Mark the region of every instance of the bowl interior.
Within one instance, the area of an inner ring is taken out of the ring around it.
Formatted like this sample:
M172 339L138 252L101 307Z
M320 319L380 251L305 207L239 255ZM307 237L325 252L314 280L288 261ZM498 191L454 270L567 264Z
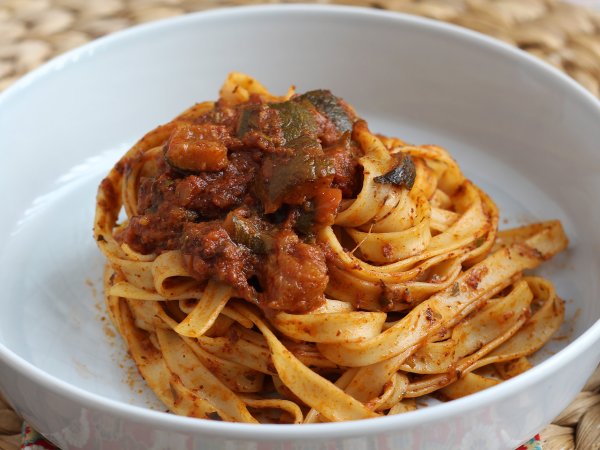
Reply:
M567 302L567 320L558 337L536 357L541 361L572 342L600 317L598 282L600 246L600 210L593 205L600 188L599 111L592 102L573 95L575 88L537 63L447 26L433 26L427 22L353 10L292 7L285 9L262 8L203 14L145 27L103 40L59 59L8 91L0 101L0 190L4 199L0 231L0 286L0 344L43 371L82 389L122 402L162 409L137 375L104 312L101 277L104 262L91 236L96 185L127 148L146 132L196 102L218 97L218 88L230 70L253 75L274 92L284 92L291 83L301 91L326 87L352 104L373 130L417 143L433 143L446 147L456 158L467 176L489 193L501 208L502 228L556 217L563 222L571 241L570 249L538 270L555 282L558 292Z

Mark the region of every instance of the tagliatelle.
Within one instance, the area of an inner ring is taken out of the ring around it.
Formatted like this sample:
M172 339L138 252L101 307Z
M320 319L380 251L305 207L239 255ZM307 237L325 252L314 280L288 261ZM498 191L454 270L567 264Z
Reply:
M530 368L527 357L542 347L562 324L565 308L548 279L522 275L566 248L568 241L558 220L498 232L499 213L494 201L464 176L455 162L442 147L409 145L400 139L374 135L348 104L324 90L275 97L253 78L235 72L226 79L218 102L199 103L146 135L118 162L99 186L94 236L107 261L104 280L107 310L145 381L171 412L193 417L252 423L309 423L363 419L409 412L417 408L414 399L433 393L450 400L491 387ZM128 219L118 224L122 207Z

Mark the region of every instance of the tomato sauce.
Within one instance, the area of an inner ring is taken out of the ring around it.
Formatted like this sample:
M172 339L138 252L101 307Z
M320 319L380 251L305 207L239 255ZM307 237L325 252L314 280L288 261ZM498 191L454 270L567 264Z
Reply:
M347 105L328 91L318 90L278 103L266 103L256 96L241 105L229 106L217 102L214 109L195 119L178 123L166 142L156 164L156 173L139 181L137 213L117 235L117 239L144 255L177 249L182 251L185 264L193 276L202 282L215 278L234 287L237 296L268 310L302 313L315 309L323 303L328 279L325 252L314 238L320 227L331 225L343 199L354 197L361 184L361 173L357 160L362 152L351 136L356 117Z

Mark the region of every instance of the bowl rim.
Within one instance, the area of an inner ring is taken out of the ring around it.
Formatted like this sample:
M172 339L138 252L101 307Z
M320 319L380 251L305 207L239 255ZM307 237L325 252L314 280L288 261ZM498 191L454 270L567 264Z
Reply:
M107 398L66 382L55 376L47 373L19 356L0 342L0 361L45 390L69 399L81 407L95 410L125 419L135 419L140 422L159 424L173 431L237 439L261 439L266 441L283 439L303 439L307 441L336 437L348 437L372 435L395 429L405 429L455 415L463 414L525 390L582 355L600 340L600 318L595 323L563 349L519 376L486 390L446 403L400 415L379 417L375 420L366 420L330 423L296 425L248 424L211 421L179 416ZM97 39L54 58L22 77L0 94L0 112L10 98L17 96L31 84L42 81L48 73L76 64L80 59L94 56L95 52L110 50L110 46L119 42L192 22L240 16L302 13L328 15L336 19L363 18L394 21L400 26L407 25L417 26L432 32L456 37L519 63L560 84L579 101L596 110L600 117L600 101L576 82L558 69L533 56L510 45L480 33L451 24L407 14L364 7L317 4L265 4L259 5L231 7L202 11L139 25Z

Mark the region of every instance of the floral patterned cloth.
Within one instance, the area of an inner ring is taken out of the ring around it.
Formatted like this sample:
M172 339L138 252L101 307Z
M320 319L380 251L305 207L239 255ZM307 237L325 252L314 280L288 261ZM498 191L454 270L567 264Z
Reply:
M24 422L22 430L22 442L21 449L30 450L58 450L58 447L55 446L48 441L39 433L30 426L25 423Z
M535 437L526 443L520 446L517 450L542 450L542 446L540 441L540 437L541 436L537 435Z

